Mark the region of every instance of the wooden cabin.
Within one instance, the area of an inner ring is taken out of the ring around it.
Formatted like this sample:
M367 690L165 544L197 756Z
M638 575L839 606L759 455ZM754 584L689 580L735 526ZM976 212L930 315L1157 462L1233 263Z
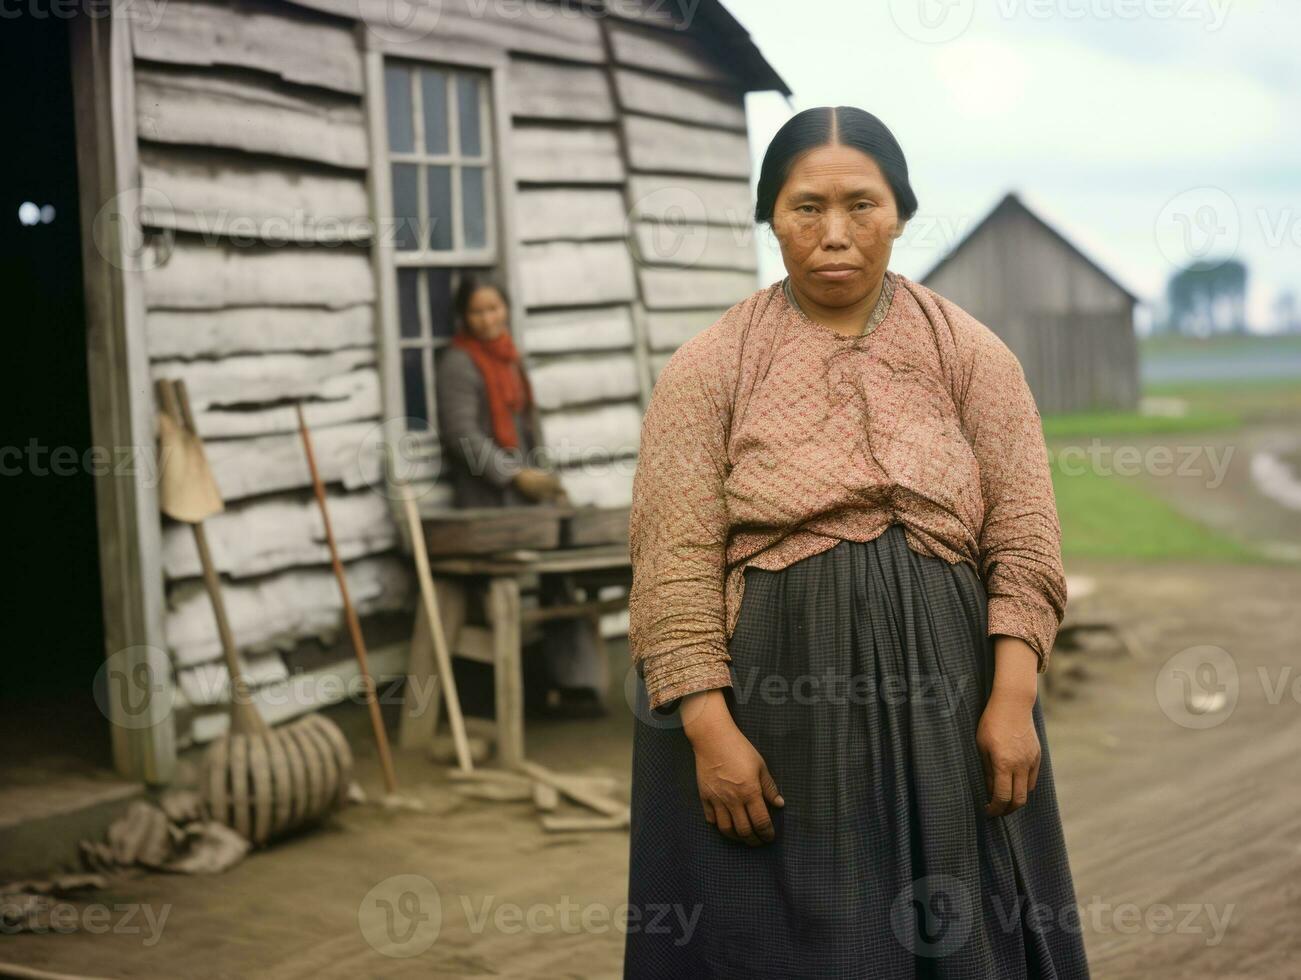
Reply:
M404 637L387 619L409 619L414 589L383 480L382 450L397 443L422 486L422 508L448 505L433 430L433 357L453 332L448 303L461 269L494 269L509 285L514 336L527 353L544 426L574 504L628 506L642 415L656 371L680 344L757 286L744 93L787 88L720 2L701 0L683 22L675 5L448 0L180 0L144 5L116 2L113 18L80 18L71 26L94 442L151 447L156 434L151 379L184 378L227 510L207 523L237 640L272 722L343 695L335 686L311 681L352 670L340 605L296 427L293 403L305 402L354 598L365 616L378 671L401 672ZM156 726L113 726L118 769L157 782L168 781L177 749L215 737L226 726L218 641L189 530L159 516L156 486L143 474L96 483L107 651L148 662L148 649L167 651L175 681L155 678Z
M1040 409L1044 414L1105 409L1134 410L1139 400L1139 364L1133 312L1138 299L1056 229L1031 210L1011 192L919 282L952 300L995 331L1019 358Z

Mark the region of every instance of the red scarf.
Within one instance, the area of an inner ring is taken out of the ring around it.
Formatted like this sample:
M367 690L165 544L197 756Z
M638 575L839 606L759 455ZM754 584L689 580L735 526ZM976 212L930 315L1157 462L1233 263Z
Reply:
M514 413L521 412L532 404L532 392L511 334L504 330L499 336L489 341L483 341L466 332L459 332L452 339L451 344L465 351L471 356L484 379L492 423L494 439L503 448L518 448L519 436L514 419Z

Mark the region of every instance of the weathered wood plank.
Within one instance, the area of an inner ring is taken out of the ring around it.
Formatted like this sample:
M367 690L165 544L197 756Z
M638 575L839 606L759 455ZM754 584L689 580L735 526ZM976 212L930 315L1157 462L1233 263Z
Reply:
M301 400L307 421L312 430L365 420L378 420L382 413L380 381L378 371L371 366L362 369L324 378ZM206 439L228 439L294 432L298 431L297 415L293 406L282 402L261 408L251 408L236 404L227 410L217 407L196 412L196 425ZM176 376L176 371L170 371L167 376ZM224 397L233 397L231 392Z
M485 0L442 0L438 3L395 0L361 3L356 0L291 0L295 4L355 20L362 19L387 48L396 54L415 48L422 39L435 38L450 43L467 42L488 48L595 64L605 62L598 21L580 8L538 0L522 3L492 3Z
M597 67L561 64L522 58L512 58L508 76L511 115L517 117L596 122L613 122L616 118L616 113L605 70Z
M275 244L297 241L366 241L372 236L365 182L362 175L320 174L289 163L274 163L232 152L146 144L141 145L142 222L147 226L234 237L238 242L263 241Z
M145 318L149 355L156 360L227 357L235 354L297 351L318 352L375 344L374 309L367 303L334 310L286 307L247 307L198 311L150 310Z
M208 70L179 71L140 66L135 73L138 135L142 141L226 147L361 169L367 166L368 150L360 104L355 98L285 84L274 80L221 74Z
M747 138L744 134L728 132L626 113L623 120L628 144L629 165L635 170L693 174L739 178L748 178L752 169Z
M305 638L325 638L341 629L342 608L337 581L329 567L287 570L261 579L223 583L223 595L236 641L245 656L291 647ZM166 636L179 669L216 660L221 654L208 596L197 579L178 584L170 590ZM350 592L359 614L406 608L411 596L409 561L394 555L363 559L344 566Z
M256 495L310 486L310 480L299 435L295 432L250 438L211 440L206 445L206 453L223 499L228 502ZM313 432L314 448L323 482L342 483L346 489L382 486L381 426L377 420L319 428Z
M220 660L177 671L177 680L187 705L197 708L229 703L229 684L227 671ZM285 680L290 676L281 655L273 652L260 655L247 656L241 655L243 678L252 690Z
M706 307L730 306L757 290L757 280L753 273L711 270L655 268L643 266L638 271L647 308L658 310L688 309Z
M672 222L638 222L634 229L638 261L644 264L696 268L715 268L757 271L758 259L752 231L745 229L739 231L721 226Z
M753 214L754 206L748 181L740 181L657 174L636 174L629 177L628 188L632 205L629 212L634 218L664 221L677 221L725 226L739 231L753 228Z
M556 460L562 465L604 458L626 456L637 452L642 414L639 403L633 401L616 404L609 404L581 410L570 410L542 413L541 421L545 444Z
M674 351L692 337L713 324L725 313L727 308L710 308L706 309L665 312L649 312L647 318L649 347L656 351Z
M621 183L625 173L616 133L612 128L583 127L570 129L519 123L512 128L511 140L516 181L523 183Z
M539 408L543 410L556 409L564 406L637 397L639 393L635 361L630 353L612 355L594 355L549 359L533 366L529 373Z
M743 92L719 86L668 78L630 69L615 69L614 78L622 109L631 111L683 120L743 132L747 131Z
M609 23L612 53L616 63L692 79L737 84L735 80L720 62L696 39L683 33L615 21Z
M598 304L633 300L636 294L632 260L627 246L623 241L578 243L558 242L522 246L520 274L524 304L529 307L571 306L577 304Z
M626 235L627 225L621 192L617 189L525 188L518 191L516 198L516 214L519 239L523 242L620 238Z
M204 522L215 565L221 573L237 579L260 575L295 566L329 564L330 558L319 509L314 496L299 494L294 496L266 498L235 504ZM331 491L327 494L332 526L342 559L348 561L396 548L399 536L385 497L368 489L351 493ZM164 569L169 580L199 577L201 569L190 526L168 521L163 538Z
M227 0L221 3L192 0L169 0L162 4L128 5L132 23L132 45L136 59L203 66L236 66L274 73L291 82L314 85L349 93L362 92L361 60L355 37L347 26L311 15L287 5L248 0Z
M310 306L340 308L373 301L374 286L370 264L365 252L344 246L324 248L296 247L236 247L230 242L207 246L194 239L178 236L165 262L144 269L146 301L150 308L189 309L216 309L239 306Z
M214 360L184 361L156 361L150 366L154 378L173 378L185 381L192 406L199 413L216 408L240 408L315 397L326 382L363 368L374 368L376 352L368 346L321 354L286 353L241 355ZM208 435L200 425L199 432Z
M571 501L577 506L618 507L629 507L632 499L632 484L636 466L636 458L631 456L607 461L591 461L579 467L558 470L558 475Z
M631 313L627 305L529 313L524 334L524 345L529 354L563 353L587 350L622 349L631 347L633 342L633 329Z

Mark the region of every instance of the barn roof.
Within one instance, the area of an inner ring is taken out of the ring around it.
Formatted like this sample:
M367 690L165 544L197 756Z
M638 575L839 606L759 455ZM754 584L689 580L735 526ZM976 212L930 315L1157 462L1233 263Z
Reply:
M1142 302L1139 298L1055 227L1026 205L1015 192L1009 192L988 214L919 280L923 284L951 262L987 225L1012 212L1018 212L1027 216L1048 233L1059 241L1084 263L1093 269L1133 303Z

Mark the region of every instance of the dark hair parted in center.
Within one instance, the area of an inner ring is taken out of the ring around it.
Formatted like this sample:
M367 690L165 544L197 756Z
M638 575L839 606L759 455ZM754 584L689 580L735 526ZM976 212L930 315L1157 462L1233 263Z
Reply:
M493 288L500 296L504 305L509 309L510 303L509 294L501 279L494 272L480 271L467 271L462 274L453 299L453 307L458 329L464 329L464 319L474 293L483 288Z
M910 220L917 211L918 203L909 181L907 164L901 147L887 126L875 115L853 106L824 106L803 110L788 120L773 137L765 153L759 177L755 213L755 222L771 224L776 200L794 161L802 153L821 146L838 144L855 148L869 155L880 167L893 193L900 221Z

